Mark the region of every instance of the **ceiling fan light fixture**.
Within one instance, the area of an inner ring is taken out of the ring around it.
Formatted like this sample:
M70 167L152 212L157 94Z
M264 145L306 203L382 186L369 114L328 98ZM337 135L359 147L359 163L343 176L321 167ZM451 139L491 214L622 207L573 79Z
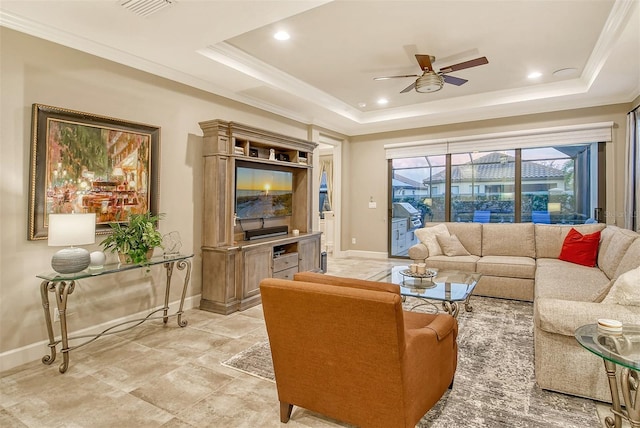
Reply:
M432 71L426 72L416 80L415 87L416 92L424 93L435 92L441 90L444 84L444 79L439 75Z

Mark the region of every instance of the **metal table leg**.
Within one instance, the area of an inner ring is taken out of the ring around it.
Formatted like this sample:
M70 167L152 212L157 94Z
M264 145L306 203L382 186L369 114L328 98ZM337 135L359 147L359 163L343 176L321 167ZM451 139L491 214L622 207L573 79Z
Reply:
M622 408L618 388L616 373L616 364L608 360L603 359L609 383L612 400L611 410L614 415L613 418L608 415L605 419L606 428L621 428L623 418L629 421L632 428L640 428L640 374L636 371L623 367L620 373L620 389L624 399L625 409Z
M632 428L640 428L640 374L636 371L624 367L621 371L621 375L620 384L626 410L622 413L626 413L626 417L629 421Z
M442 301L442 306L444 310L455 318L457 318L457 317L459 313L459 306L457 301L452 302L448 301L444 300L446 301Z
M53 290L55 284L48 281L43 281L41 284L41 298L48 335L49 341L48 346L51 354L43 356L42 361L45 364L50 365L56 360L56 347L57 343L55 340L53 329L53 323L51 317L48 292Z
M183 287L180 303L179 309L177 315L177 322L180 327L186 327L189 321L185 320L182 320L183 310L185 300L187 291L187 287L190 280L191 266L191 261L187 259L179 261L177 265L178 269L182 270L186 269L185 277Z
M188 285L190 279L191 263L189 260L180 260L177 264L178 270L183 270L186 268L185 278L178 311L173 315L177 315L177 322L180 327L184 327L188 325L188 320L182 320L183 309ZM175 263L176 262L169 262L164 264L166 271L166 279L165 296L163 314L163 321L166 325L168 321L169 299L171 280Z

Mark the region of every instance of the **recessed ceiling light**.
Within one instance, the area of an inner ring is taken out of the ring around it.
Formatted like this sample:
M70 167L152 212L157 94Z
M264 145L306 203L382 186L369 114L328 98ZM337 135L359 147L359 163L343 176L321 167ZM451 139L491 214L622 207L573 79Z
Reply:
M542 73L540 72L534 71L536 72L532 72L526 76L530 79L534 79L538 78L542 76Z
M290 39L290 36L288 32L282 30L277 32L273 36L276 40L283 41Z
M385 98L381 98L377 100L377 104L380 105L384 105L388 104L388 100Z
M364 102L359 102L358 105L358 107L362 108L366 107L367 104Z
M553 75L557 77L568 77L576 74L578 70L575 68L562 68L564 69L560 69L553 72Z

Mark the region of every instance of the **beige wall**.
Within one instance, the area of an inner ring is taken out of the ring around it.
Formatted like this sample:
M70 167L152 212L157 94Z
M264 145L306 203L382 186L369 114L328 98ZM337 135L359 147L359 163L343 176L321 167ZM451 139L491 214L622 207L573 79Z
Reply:
M50 258L57 249L47 247L47 241L27 241L31 105L39 103L154 125L161 127L160 210L167 215L160 225L161 232L178 231L182 239L182 251L196 253L188 296L198 295L201 289L200 258L202 168L199 121L219 118L248 124L300 138L307 138L307 126L161 78L0 27L2 45L0 61L1 90L0 161L1 192L0 201L0 354L47 339L36 273L50 271ZM84 328L136 313L161 303L163 278L161 269L156 268L146 277L142 270L93 280L82 280L69 300L70 324L73 329ZM171 301L178 300L181 272L175 272ZM87 248L92 251L100 248L96 244ZM42 346L41 357L47 348ZM157 287L148 287L152 281Z
M482 121L415 129L405 131L356 136L351 137L349 148L349 162L345 180L352 196L346 203L345 209L349 214L349 224L343 224L342 246L352 250L387 253L388 192L388 168L384 150L385 144L474 135L558 126L611 121L615 123L613 131L613 142L607 145L607 222L622 226L624 171L624 154L626 114L631 107L631 103L617 105ZM371 197L377 204L377 209L368 209L368 203ZM351 245L351 238L356 238L356 245Z
M160 226L162 232L179 231L183 242L183 251L196 253L188 296L198 295L201 289L200 261L201 209L201 159L199 122L217 118L244 123L301 138L308 138L310 132L307 126L164 79L4 28L0 28L2 47L0 51L0 175L2 188L0 198L0 357L21 353L21 347L38 349L36 359L45 354L46 346L32 346L46 339L36 273L50 270L49 261L56 249L47 247L46 241L27 241L31 104L39 103L154 125L161 127L160 208L166 215ZM610 160L613 179L608 181L611 198L608 209L621 211L621 199L624 120L628 105L498 120L354 137L341 146L342 178L342 248L385 253L387 248L387 167L383 147L386 143L578 123L613 121L620 127L615 128ZM85 328L142 311L161 302L162 271L155 268L149 276L139 271L104 278L81 281L70 299L68 312L75 313L68 319L72 329ZM377 202L377 209L367 209L370 198ZM179 284L183 273L177 271L174 286ZM178 300L178 290L175 286L170 300ZM100 248L97 244L87 248L92 251ZM351 245L351 237L357 238L357 245Z

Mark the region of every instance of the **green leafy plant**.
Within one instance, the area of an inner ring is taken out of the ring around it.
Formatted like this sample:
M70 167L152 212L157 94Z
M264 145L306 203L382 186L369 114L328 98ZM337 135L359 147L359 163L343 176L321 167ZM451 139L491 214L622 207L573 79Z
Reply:
M148 253L153 251L154 248L158 247L162 248L162 234L155 228L162 215L162 214L154 216L149 213L144 214L131 214L128 219L128 223L122 223L116 222L110 223L113 232L100 243L105 251L116 252L124 257L124 263L130 263L144 265L148 262Z

